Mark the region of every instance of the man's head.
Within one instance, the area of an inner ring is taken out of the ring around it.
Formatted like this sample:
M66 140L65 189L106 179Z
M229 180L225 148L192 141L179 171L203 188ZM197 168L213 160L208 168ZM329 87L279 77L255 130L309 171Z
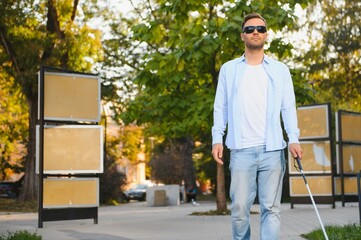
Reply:
M256 13L251 13L247 15L246 15L242 24L242 32L243 30L245 25L248 20L254 19L256 18L262 20L264 22L264 26L268 27L267 26L267 22L266 21L260 14Z
M266 41L267 37L267 25L266 21L260 14L256 13L250 13L252 14L248 14L244 19L244 21L242 24L242 29L241 38L245 43L246 49L253 50L258 50L263 49L265 41Z

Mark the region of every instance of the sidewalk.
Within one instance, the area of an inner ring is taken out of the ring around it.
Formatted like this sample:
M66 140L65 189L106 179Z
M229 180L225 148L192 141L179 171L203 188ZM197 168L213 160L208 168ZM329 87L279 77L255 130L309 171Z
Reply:
M38 219L37 213L8 213L0 212L0 236L8 231L27 230L31 232L36 232L46 240L231 240L231 225L230 216L190 216L194 212L202 212L216 209L216 204L212 202L200 202L199 207L191 204L183 204L179 206L165 207L147 207L144 202L134 202L118 206L108 206L100 207L98 213L99 217L98 224L93 224L93 219L63 221L45 222L42 229L37 229ZM312 205L294 205L294 209L290 209L290 204L283 204L281 216L282 221L281 234L281 240L301 240L300 234L306 233L321 227ZM338 202L334 210L330 205L318 205L318 209L324 225L341 225L359 223L359 214L358 203L348 203L343 208ZM251 214L252 240L259 240L259 214ZM259 205L254 205L252 211L259 212Z

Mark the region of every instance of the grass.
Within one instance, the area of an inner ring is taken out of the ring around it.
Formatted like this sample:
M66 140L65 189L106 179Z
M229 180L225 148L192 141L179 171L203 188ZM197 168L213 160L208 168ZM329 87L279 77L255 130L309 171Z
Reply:
M224 211L212 210L204 212L194 212L189 215L198 216L206 216L223 215L230 215L231 213L232 212L228 209L227 209ZM250 214L259 214L259 212L257 212L251 211Z
M29 232L25 230L21 230L19 231L13 232L9 232L5 235L0 235L0 240L42 240L42 236L41 236L36 233L29 233Z
M325 226L325 230L328 236L329 240L360 240L361 238L361 225L359 224L348 224L350 225L338 226L335 225ZM306 234L302 234L301 236L306 239L311 240L324 240L325 238L322 229L318 229Z
M26 202L18 201L15 199L4 198L0 198L0 212L37 212L37 203L35 202Z
M216 202L216 196L212 194L197 194L196 199L198 201L211 201Z
M230 209L229 211L228 209L224 211L212 210L204 212L194 212L189 215L196 216L206 216L223 215L230 215Z

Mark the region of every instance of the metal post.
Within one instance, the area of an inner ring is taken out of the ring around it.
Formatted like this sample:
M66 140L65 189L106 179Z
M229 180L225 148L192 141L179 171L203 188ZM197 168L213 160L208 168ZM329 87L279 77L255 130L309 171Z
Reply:
M357 174L357 184L358 194L359 210L359 215L360 225L361 223L361 170L360 173Z
M39 114L39 164L38 185L38 227L41 228L43 227L43 173L43 169L44 143L44 67L42 66L41 65L40 72L39 91L39 110L38 108Z

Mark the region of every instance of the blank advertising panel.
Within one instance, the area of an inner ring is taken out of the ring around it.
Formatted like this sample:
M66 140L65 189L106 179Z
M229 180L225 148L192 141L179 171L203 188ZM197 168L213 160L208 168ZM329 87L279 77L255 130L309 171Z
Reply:
M344 194L347 195L358 195L357 182L357 177L344 177ZM335 177L335 182L334 180L335 188L335 194L338 195L342 195L342 190L341 186L342 186L341 178L339 177Z
M87 173L103 173L103 135L102 126L96 125L64 125L60 126L44 126L43 172L47 174L64 174ZM39 155L37 152L37 172L39 172Z
M314 106L309 106L299 107L297 110L298 120L298 124L300 131L300 139L324 138L330 137L329 130L328 109L328 105L316 105Z
M98 76L79 74L44 72L44 120L51 120L76 121L83 121L98 122L100 119L100 82Z
M341 117L342 141L347 141L352 142L361 143L361 115L360 113L356 113L344 112L341 111Z
M361 170L361 145L343 145L342 147L343 173L352 174L356 174L360 172Z
M311 191L314 196L331 196L333 195L332 190L332 180L331 176L307 176L307 181ZM290 177L290 196L309 196L307 189L302 176L297 176L293 177Z
M99 178L45 178L43 184L43 208L53 208L76 207L97 207L99 204Z
M331 150L330 141L305 141L300 143L303 150L303 156L301 161L304 173L331 173L332 169L331 168ZM299 173L295 167L295 162L289 153L289 173Z

